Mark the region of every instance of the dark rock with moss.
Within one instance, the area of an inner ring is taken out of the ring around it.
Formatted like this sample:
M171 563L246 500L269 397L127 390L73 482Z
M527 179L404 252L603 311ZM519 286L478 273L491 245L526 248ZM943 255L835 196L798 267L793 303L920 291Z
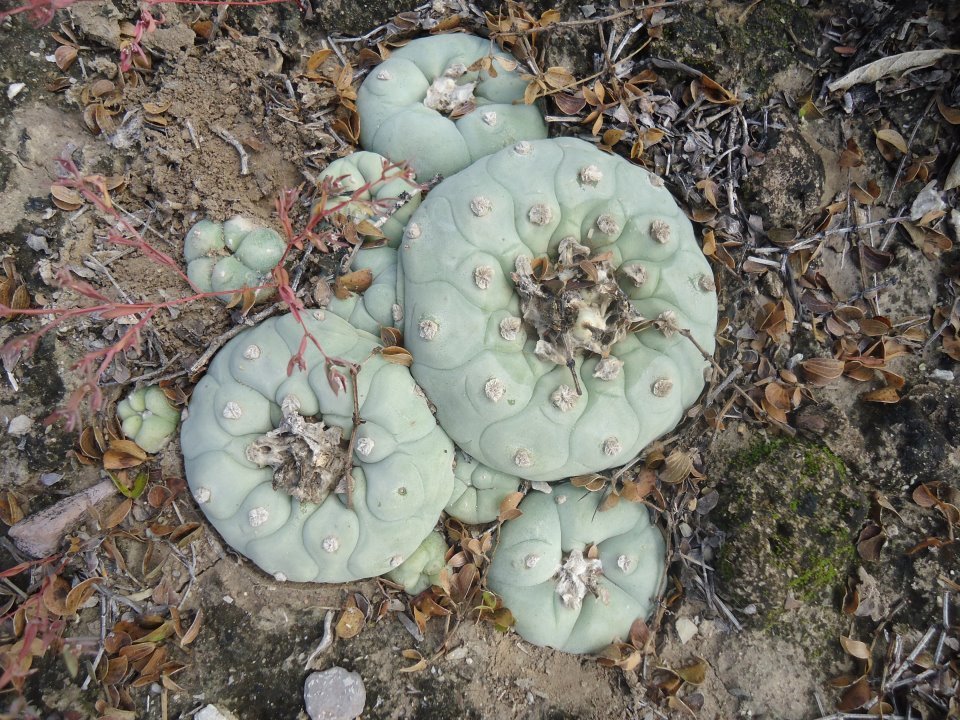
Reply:
M775 634L792 638L817 636L816 647L823 647L842 621L838 604L845 580L855 564L855 537L870 504L841 460L826 448L782 438L757 442L730 459L721 490L721 504L712 518L727 535L718 557L719 594L739 609L755 606L754 621Z

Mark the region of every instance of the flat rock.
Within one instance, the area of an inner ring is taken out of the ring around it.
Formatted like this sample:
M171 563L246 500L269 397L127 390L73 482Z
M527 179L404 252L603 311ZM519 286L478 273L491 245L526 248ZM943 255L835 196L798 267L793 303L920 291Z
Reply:
M307 678L304 688L304 699L307 713L312 720L352 720L362 713L365 705L366 697L364 685L360 674L335 666L324 671L311 673Z

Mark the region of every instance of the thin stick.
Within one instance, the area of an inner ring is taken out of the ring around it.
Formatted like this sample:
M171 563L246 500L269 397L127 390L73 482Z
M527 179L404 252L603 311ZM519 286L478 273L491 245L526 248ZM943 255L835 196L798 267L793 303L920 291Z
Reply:
M240 162L240 176L250 175L249 164L249 157L242 145L234 136L219 126L213 125L210 129L223 140L229 144L235 149L239 156Z

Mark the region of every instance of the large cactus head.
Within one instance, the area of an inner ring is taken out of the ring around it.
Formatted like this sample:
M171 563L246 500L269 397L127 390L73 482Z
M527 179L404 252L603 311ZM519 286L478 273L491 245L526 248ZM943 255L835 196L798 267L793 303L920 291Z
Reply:
M488 586L503 599L515 618L517 632L529 642L575 653L596 652L613 642L626 640L633 621L650 617L664 577L664 543L660 531L652 525L645 505L621 502L611 510L599 511L602 493L592 493L565 483L552 487L552 493L533 492L520 503L521 516L504 524L488 575Z
M707 365L700 350L712 353L718 308L712 272L697 243L690 223L657 176L579 140L558 139L522 143L481 159L435 188L410 220L400 250L399 280L406 346L414 357L413 374L436 406L440 424L466 452L489 467L530 480L551 481L625 464L652 440L673 428L702 390Z
M393 52L385 61L371 71L358 92L357 107L360 118L360 138L362 146L398 162L408 161L422 182L436 175L451 176L477 159L519 141L546 138L546 126L539 107L522 104L526 82L516 70L516 60L496 48L491 41L464 34L450 34L418 39ZM490 58L495 72L469 69L484 58Z

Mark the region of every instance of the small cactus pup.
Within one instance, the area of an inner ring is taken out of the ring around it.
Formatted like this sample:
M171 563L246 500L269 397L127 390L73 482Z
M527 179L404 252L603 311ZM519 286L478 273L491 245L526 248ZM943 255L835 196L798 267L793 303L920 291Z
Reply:
M665 545L659 529L650 523L648 509L641 503L621 502L605 512L598 509L604 493L591 493L565 482L552 487L552 493L531 492L519 505L522 516L504 523L487 578L488 588L499 595L516 620L515 629L526 641L572 653L596 653L614 641L626 641L633 621L650 616L662 587L665 568Z
M399 243L406 223L420 203L421 194L412 171L392 165L388 159L374 152L358 151L330 163L318 178L319 184L328 181L331 186L331 193L327 198L324 210L328 212L340 205L347 203L339 212L358 224L366 220L386 238L390 246L395 248Z
M404 319L404 344L413 357L412 373L436 407L439 423L460 448L486 466L527 480L552 482L625 464L649 443L674 428L702 391L707 363L701 351L713 353L718 304L712 271L696 240L691 224L656 175L578 139L559 138L518 144L482 159L434 188L408 223L400 250L398 293Z
M522 103L527 82L518 71L516 59L497 49L491 41L474 36L458 33L416 39L391 53L387 59L372 70L359 89L356 103L360 121L360 140L363 148L379 153L396 162L407 161L423 182L437 175L450 176L480 158L520 141L546 138L547 130L540 108Z
M454 471L454 488L452 496L445 509L447 514L467 524L480 524L495 521L498 517L501 503L509 495L517 491L521 481L517 476L500 472L484 465L458 449L455 456L456 460Z
M171 405L160 386L147 386L135 390L125 397L117 406L116 410L124 435L148 453L157 453L173 435L179 422L181 413L178 409Z
M360 249L357 253L352 265L355 271L368 271L370 275L370 284L363 291L353 292L334 286L334 292L343 294L331 297L327 309L347 321L356 328L379 337L382 327L398 327L402 321L402 317L397 299L397 251L391 247L384 246Z
M288 364L300 347L305 331L290 314L269 319L237 335L219 352L193 392L181 433L187 483L207 518L228 544L279 580L329 582L343 582L380 575L400 566L430 533L449 498L453 482L453 445L437 423L406 367L385 361L376 339L333 314L318 312L301 315L308 331L321 342L325 352L342 364L338 375L331 372L319 350L310 342L303 355L307 370L287 373ZM355 401L362 423L354 430Z
M254 288L264 284L269 280L271 271L281 260L286 249L286 243L276 231L268 228L261 228L248 219L237 216L223 223L206 220L198 222L188 231L184 244L184 256L187 263L187 275L200 291L221 293L217 298L226 303L232 302L237 292L247 288ZM255 291L255 301L259 302L272 296L272 288Z
M440 584L440 574L446 565L447 543L439 532L433 531L424 540L414 553L397 568L387 573L386 577L396 583L403 586L405 592L411 595L416 595L433 585Z

